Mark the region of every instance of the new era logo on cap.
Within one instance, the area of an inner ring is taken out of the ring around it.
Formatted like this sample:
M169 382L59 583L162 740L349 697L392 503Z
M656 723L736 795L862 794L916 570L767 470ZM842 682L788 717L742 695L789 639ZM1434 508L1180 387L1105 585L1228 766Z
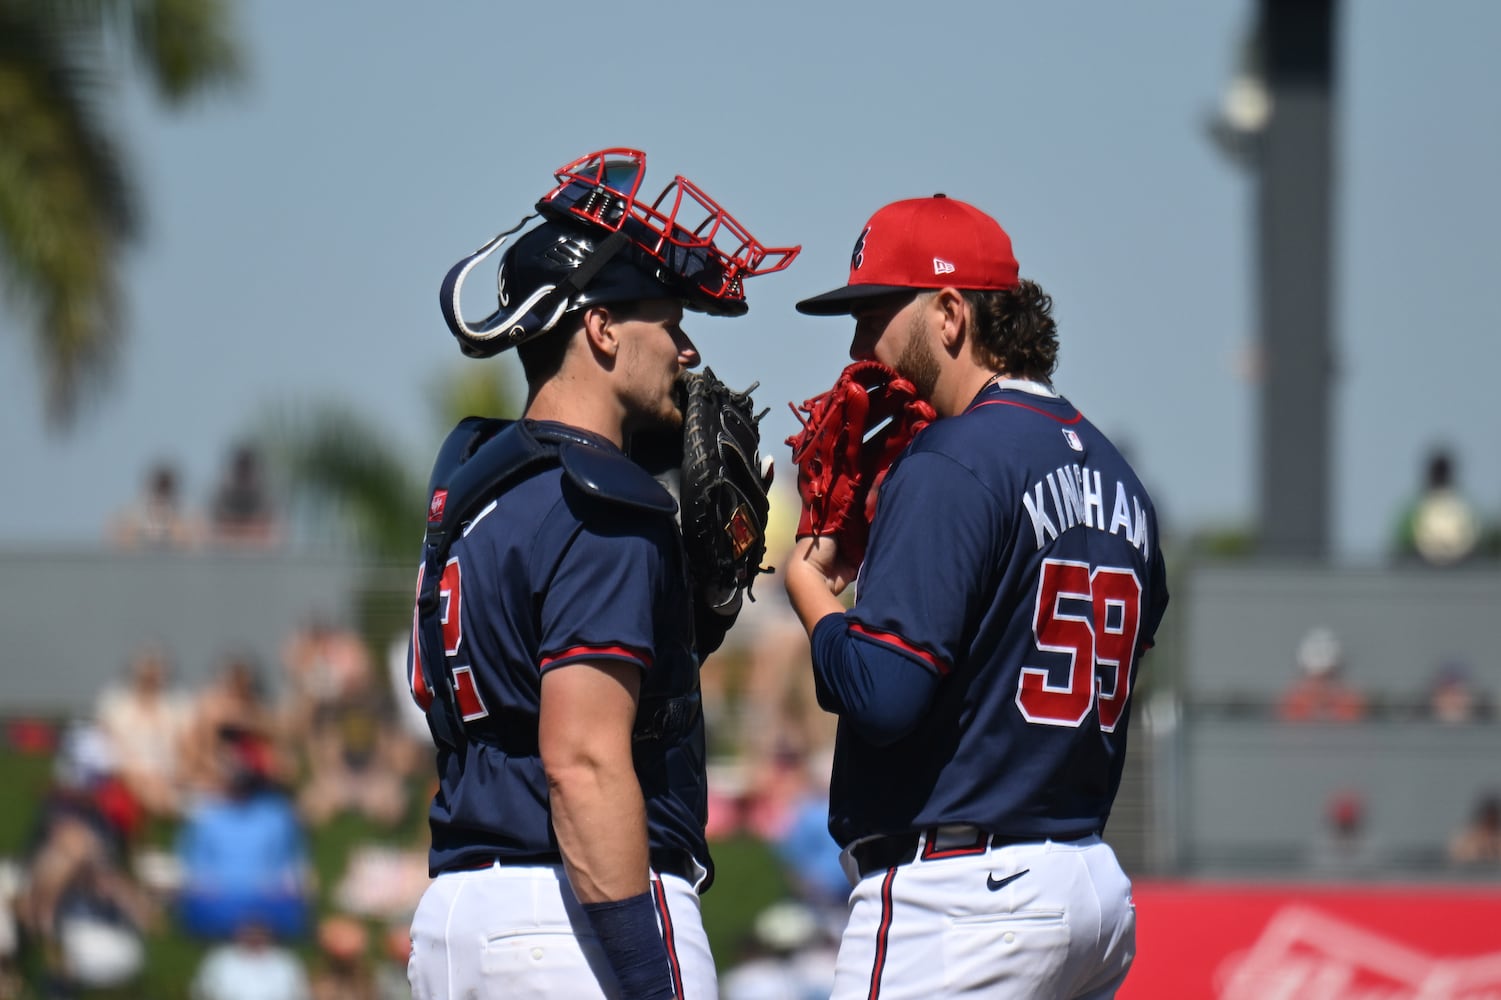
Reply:
M932 197L898 201L879 209L864 227L852 255L848 283L841 288L798 302L797 310L810 315L848 314L862 300L911 289L929 289L949 286L964 290L1004 290L1019 285L1018 266L1009 236L995 220L970 204L938 194Z

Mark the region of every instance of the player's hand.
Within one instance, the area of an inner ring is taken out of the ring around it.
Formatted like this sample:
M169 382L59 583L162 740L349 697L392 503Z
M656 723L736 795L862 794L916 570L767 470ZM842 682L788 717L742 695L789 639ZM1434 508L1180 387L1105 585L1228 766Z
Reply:
M817 573L832 596L838 597L854 579L857 569L841 559L837 542L831 536L816 536L798 539L793 552L792 562L798 565L798 569Z
M818 622L828 615L843 612L845 608L838 596L854 578L855 571L840 559L837 545L830 537L813 537L799 538L786 562L784 583L791 604L801 623L811 636Z

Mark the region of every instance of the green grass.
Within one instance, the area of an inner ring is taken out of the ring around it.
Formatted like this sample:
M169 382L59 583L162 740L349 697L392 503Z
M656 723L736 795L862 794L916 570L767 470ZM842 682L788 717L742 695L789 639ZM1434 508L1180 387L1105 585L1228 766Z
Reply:
M756 838L740 836L710 845L717 873L714 884L701 900L703 920L717 966L721 973L737 962L742 955L756 916L768 905L786 897L790 891L783 868L769 846Z
M36 823L39 808L51 780L52 762L50 757L20 754L13 751L0 749L0 773L5 777L0 786L0 857L15 858L27 847Z

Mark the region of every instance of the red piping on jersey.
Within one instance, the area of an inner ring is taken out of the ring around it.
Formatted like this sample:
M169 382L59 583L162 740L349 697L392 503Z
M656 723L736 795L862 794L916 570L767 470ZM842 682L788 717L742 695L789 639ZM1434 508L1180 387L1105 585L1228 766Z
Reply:
M894 908L892 900L892 887L897 870L896 866L888 869L883 881L881 891L881 919L878 927L875 954L868 996L868 1000L877 1000L880 994L880 986L888 951L889 933L894 914Z
M850 622L849 627L851 632L881 643L893 646L919 658L941 676L947 676L950 670L949 666L930 653L910 643L897 634L869 628L857 622Z
M649 670L652 665L652 658L622 646L597 646L581 645L564 650L557 654L543 659L540 664L540 669L544 670L561 661L590 657L601 657L613 659L627 659L638 663Z
M679 958L676 952L672 921L665 888L659 877L652 884L657 911L661 922L664 941L668 955L676 1000L684 1000L685 995Z
M1043 409L1019 402L1004 400L990 400L974 404L969 410L977 409L984 406L997 405L1011 406L1025 409L1044 416L1061 424L1072 424L1080 422L1083 418L1081 412L1076 409L1072 417L1066 419L1055 415Z

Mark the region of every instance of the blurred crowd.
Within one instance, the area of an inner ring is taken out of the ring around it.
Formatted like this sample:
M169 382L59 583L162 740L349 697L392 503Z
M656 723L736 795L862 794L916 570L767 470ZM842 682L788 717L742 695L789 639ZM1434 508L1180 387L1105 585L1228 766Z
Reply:
M147 470L139 495L111 518L106 534L111 544L122 549L271 549L282 543L284 532L259 448L250 443L239 443L231 449L203 510L187 502L177 467L171 461L159 460Z
M247 654L227 653L208 682L191 691L176 683L169 649L157 644L134 649L118 683L102 691L92 712L61 727L56 739L52 778L22 856L16 861L9 895L13 966L27 970L48 998L129 983L143 971L148 935L178 933L206 946L191 993L202 1000L260 997L312 998L405 996L405 921L427 877L415 810L426 760L421 742L398 720L391 688L361 637L330 621L314 618L285 639L279 674L268 674ZM398 846L354 845L347 863L387 850L405 863L374 874L378 883L355 891L316 884L310 834L347 814Z
M1501 559L1501 513L1489 516L1467 491L1460 479L1458 458L1446 444L1432 446L1424 460L1420 481L1408 504L1400 511L1392 540L1392 554L1401 562L1441 568Z
M1298 642L1294 662L1295 672L1273 707L1277 718L1287 723L1354 723L1377 717L1393 717L1455 726L1492 721L1494 710L1493 697L1476 666L1465 659L1446 655L1439 656L1425 674L1416 675L1408 692L1368 692L1349 674L1344 646L1339 634L1326 625L1311 628Z

